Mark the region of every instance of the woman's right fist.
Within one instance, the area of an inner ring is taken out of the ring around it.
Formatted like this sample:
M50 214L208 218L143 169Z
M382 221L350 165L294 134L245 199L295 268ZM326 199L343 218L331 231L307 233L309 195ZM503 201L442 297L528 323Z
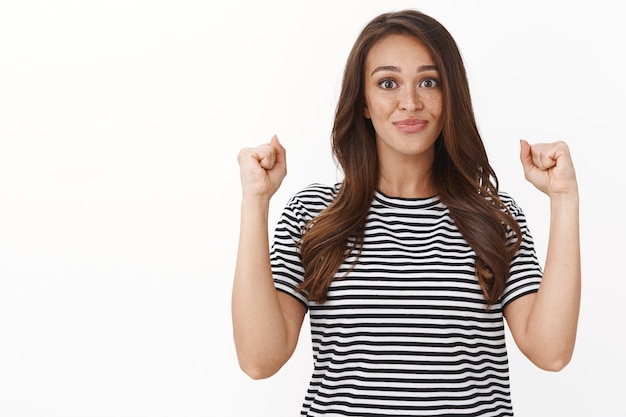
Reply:
M241 149L238 155L238 161L240 168L240 175L243 195L270 198L280 186L286 174L286 153L285 148L281 145L276 136L273 136L270 142L253 148L245 148Z

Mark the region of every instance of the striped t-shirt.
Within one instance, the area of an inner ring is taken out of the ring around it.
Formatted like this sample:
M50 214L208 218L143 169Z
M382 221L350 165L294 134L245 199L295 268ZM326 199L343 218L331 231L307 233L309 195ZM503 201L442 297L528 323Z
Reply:
M348 257L333 280L325 304L308 301L305 294L294 291L304 274L297 246L305 224L333 202L340 185L328 186L312 184L293 196L284 209L275 232L270 256L276 289L295 296L306 308L309 314L313 351L313 372L301 412L302 416L513 416L502 309L512 300L538 290L542 273L523 212L507 194L501 192L500 197L519 223L523 234L521 246L511 263L509 280L500 302L488 309L474 271L475 254L457 229L446 207L437 197L416 199L389 197L377 191L368 215L362 251L354 269L344 276L355 258Z

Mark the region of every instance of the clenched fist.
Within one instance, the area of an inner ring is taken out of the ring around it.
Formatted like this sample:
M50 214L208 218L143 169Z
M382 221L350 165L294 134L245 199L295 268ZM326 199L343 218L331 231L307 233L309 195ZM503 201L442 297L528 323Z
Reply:
M269 200L273 194L277 191L286 175L286 153L285 148L281 145L276 136L273 136L270 143L263 144L252 148L245 148L241 149L238 155L238 161L240 168L240 174L243 196L254 197L258 197Z
M541 191L551 197L573 193L577 193L578 190L575 172L569 149L566 143L561 141L550 143L541 143L530 145L526 140L521 140L520 158L524 170L525 178Z

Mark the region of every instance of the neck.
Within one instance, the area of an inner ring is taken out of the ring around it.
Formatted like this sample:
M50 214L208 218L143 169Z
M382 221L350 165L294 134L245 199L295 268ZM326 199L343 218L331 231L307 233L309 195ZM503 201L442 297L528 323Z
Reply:
M378 189L383 193L389 196L405 198L425 198L434 196L437 193L432 180L430 168L426 171L418 169L410 169L400 170L396 169L389 171L380 166L380 173L378 183Z

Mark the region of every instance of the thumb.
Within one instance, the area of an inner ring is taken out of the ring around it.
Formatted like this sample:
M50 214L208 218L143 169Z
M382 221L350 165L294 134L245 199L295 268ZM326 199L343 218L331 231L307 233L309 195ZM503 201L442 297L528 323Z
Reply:
M274 135L271 140L271 144L274 148L276 152L276 164L279 164L285 167L286 167L286 151L278 139L279 138L275 135Z
M534 165L531 152L531 147L529 143L524 139L520 139L520 159L525 171L526 171Z

